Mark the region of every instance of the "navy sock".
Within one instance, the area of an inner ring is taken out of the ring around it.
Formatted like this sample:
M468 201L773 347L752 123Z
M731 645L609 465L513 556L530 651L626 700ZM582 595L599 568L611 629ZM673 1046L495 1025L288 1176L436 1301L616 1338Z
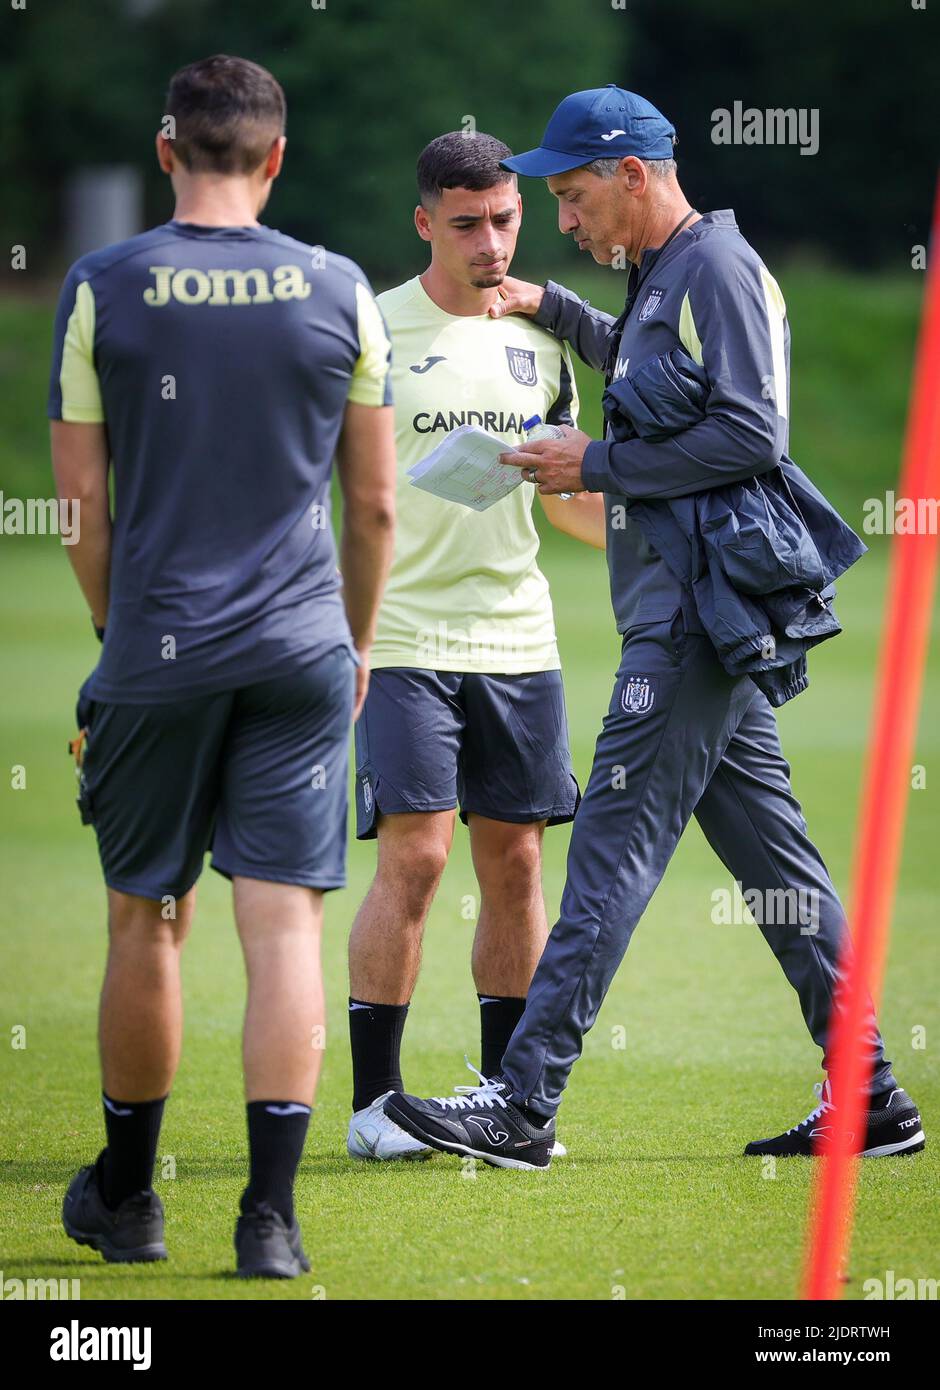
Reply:
M241 1199L242 1214L262 1203L267 1203L290 1225L294 1219L293 1189L306 1138L312 1108L300 1103L287 1101L254 1101L246 1105L249 1143L250 1172L248 1185Z
M107 1146L100 1156L97 1166L98 1183L105 1205L114 1210L128 1197L138 1192L150 1191L166 1097L148 1102L127 1102L114 1099L102 1093L107 1141Z
M403 1090L400 1062L401 1042L409 1005L376 1004L349 998L349 1022L354 1084L353 1111L360 1111L386 1092Z
M525 1008L525 998L478 994L480 1005L481 1031L481 1070L484 1076L489 1078L499 1073L504 1052Z

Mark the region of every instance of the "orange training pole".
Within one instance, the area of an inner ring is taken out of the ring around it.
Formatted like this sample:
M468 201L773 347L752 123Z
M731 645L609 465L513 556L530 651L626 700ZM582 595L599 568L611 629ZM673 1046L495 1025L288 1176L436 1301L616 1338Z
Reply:
M862 1092L870 1078L862 1047L868 993L878 1006L901 854L906 807L927 652L938 558L935 509L918 513L918 533L892 535L889 589L882 633L875 706L857 835L849 921L853 924L852 949L843 960L839 1007L833 1011L830 1077L837 1102L831 1154L817 1166L808 1226L803 1296L809 1299L837 1299L850 1239L858 1165L850 1136L859 1132L866 1106ZM940 181L934 207L929 261L899 495L914 501L940 496ZM931 515L935 534L929 534Z

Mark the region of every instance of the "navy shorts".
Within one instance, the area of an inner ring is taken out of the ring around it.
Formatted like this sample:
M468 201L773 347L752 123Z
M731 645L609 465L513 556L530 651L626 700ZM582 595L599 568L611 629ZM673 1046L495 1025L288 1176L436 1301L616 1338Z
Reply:
M355 729L357 839L375 838L377 814L446 811L459 805L462 820L475 813L499 821L526 824L544 820L552 825L572 821L581 796L572 772L562 678L559 670L519 675L466 674L407 668L380 668L372 672L366 703Z
M344 886L349 735L355 679L355 660L349 649L341 645L289 674L234 690L160 704L138 705L103 703L81 692L77 710L78 728L88 728L80 779L79 807L84 822L94 824L106 883L115 890L148 898L181 897L199 879L206 850L212 849L212 867L222 873L325 890Z

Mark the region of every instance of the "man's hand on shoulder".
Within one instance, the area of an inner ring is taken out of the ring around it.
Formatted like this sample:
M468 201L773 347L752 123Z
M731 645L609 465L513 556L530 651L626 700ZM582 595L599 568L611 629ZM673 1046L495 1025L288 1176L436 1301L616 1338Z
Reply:
M540 307L545 287L511 277L506 277L498 288L499 297L490 308L488 312L490 317L499 318L513 313L529 316L535 315Z

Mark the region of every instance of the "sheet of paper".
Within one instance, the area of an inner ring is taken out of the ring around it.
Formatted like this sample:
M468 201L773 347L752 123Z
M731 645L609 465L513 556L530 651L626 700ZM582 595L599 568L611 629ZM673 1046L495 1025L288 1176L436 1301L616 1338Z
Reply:
M521 470L497 463L499 453L511 451L512 446L496 436L474 426L464 425L453 431L428 455L407 471L412 484L438 497L464 505L477 511L485 510L520 486L523 480Z

